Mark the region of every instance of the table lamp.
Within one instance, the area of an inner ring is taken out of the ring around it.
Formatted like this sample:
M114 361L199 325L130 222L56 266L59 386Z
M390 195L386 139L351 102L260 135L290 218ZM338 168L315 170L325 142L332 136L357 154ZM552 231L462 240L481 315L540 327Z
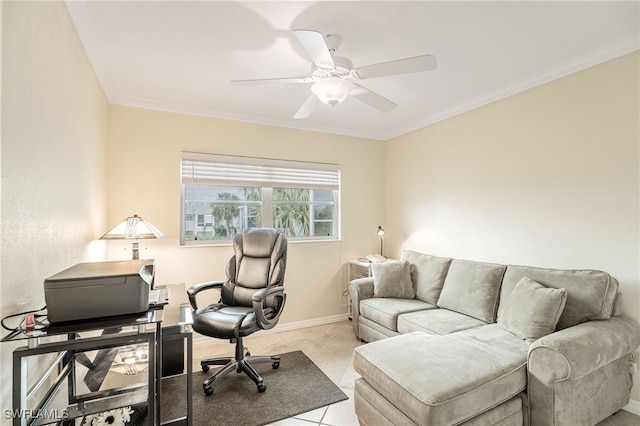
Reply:
M377 233L377 234L380 238L380 255L383 256L383 237L385 234L386 233L382 226L378 226Z
M100 240L125 239L131 239L135 241L132 244L132 259L135 260L139 259L139 254L138 239L152 239L165 237L163 236L165 235L154 226L143 218L135 214L132 216L126 218L120 223L101 237Z

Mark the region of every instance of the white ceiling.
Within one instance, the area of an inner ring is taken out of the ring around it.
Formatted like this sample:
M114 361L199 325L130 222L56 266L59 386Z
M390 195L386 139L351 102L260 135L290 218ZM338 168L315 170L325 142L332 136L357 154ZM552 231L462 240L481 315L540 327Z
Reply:
M66 4L100 82L110 103L195 114L385 140L638 49L640 45L640 2L588 1L530 1L494 2L424 1L402 2L331 1L235 2L205 1L88 1L69 0ZM360 84L399 104L390 113L381 113L351 97L334 108L321 104L308 119L298 120L291 118L310 95L310 84L283 84L232 86L229 80L304 76L310 74L311 62L291 31L295 29L310 29L342 36L343 40L337 54L351 59L356 67L424 54L435 54L439 67L434 71L364 80Z

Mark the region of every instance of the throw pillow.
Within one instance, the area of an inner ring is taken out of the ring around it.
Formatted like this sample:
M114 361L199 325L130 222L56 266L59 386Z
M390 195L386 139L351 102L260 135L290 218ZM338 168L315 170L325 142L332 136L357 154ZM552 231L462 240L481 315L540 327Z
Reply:
M506 301L505 309L499 314L498 323L508 331L530 343L553 332L563 311L566 301L566 290L562 288L548 288L524 276L516 285Z
M387 298L396 298L413 299L415 294L411 278L409 261L388 261L387 262L371 263L371 270L374 281L374 297Z

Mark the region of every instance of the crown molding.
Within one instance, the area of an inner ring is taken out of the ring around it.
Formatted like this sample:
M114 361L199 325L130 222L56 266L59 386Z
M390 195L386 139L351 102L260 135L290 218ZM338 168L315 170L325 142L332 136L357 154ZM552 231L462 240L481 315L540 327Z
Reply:
M392 139L450 118L478 108L547 83L636 51L640 49L640 33L635 33L603 47L575 57L556 66L534 75L527 79L505 86L500 89L421 120L387 135L386 140Z
M111 96L109 100L111 104L116 105L183 114L199 116L276 127L289 128L289 129L337 135L376 140L387 140L382 136L365 132L361 132L346 128L308 125L302 120L298 120L293 125L290 121L271 118L267 118L238 114L232 114L228 112L203 106L171 101L149 98L120 95L116 94Z

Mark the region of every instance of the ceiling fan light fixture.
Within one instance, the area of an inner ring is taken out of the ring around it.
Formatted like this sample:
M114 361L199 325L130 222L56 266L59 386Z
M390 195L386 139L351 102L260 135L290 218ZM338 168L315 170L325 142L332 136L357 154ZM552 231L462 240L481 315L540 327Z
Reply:
M341 78L334 77L331 77L315 82L311 88L311 90L319 99L322 102L329 105L334 106L344 101L349 94L353 87L352 83Z

